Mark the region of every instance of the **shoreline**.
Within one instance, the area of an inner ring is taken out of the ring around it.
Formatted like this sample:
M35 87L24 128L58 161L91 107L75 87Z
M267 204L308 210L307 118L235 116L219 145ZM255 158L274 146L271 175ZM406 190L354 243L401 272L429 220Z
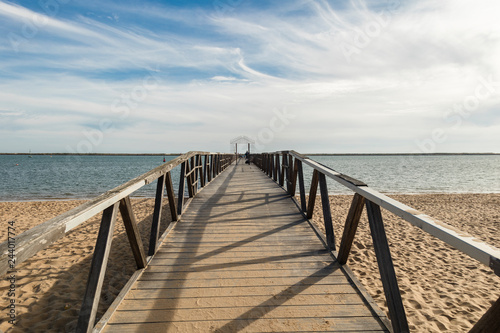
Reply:
M379 192L382 194L390 197L395 196L414 196L437 195L495 195L500 194L500 192L413 192L407 192L403 193L395 192ZM0 203L32 202L69 201L86 201L91 200L97 197L98 195L94 196L86 197L50 198L45 197L26 199L17 198L15 199L4 199L0 198ZM353 192L349 193L329 193L329 197L346 196L351 196L355 193ZM135 196L131 195L131 199L154 199L154 196ZM308 191L306 191L306 198L308 195ZM319 192L317 195L320 196ZM298 196L298 193L295 195Z
M481 156L500 155L500 153L490 152L483 152L467 153L469 152L455 153L440 152L438 153L301 153L302 155L309 156L463 156ZM1 152L0 156L10 155L23 156L45 156L49 155L58 156L179 156L184 153L7 153ZM234 154L232 153L225 153L221 152L221 154Z
M406 311L411 329L417 332L468 331L499 295L490 291L500 280L490 269L408 223L383 210L384 222ZM70 331L75 327L83 296L101 216L99 214L73 230L65 237L25 262L16 267L17 281L16 301L19 321L15 330L7 322L4 313L0 318L0 330L6 332L17 332L26 329L49 332ZM500 204L500 194L456 194L443 193L418 195L398 194L389 196L433 217L458 228L496 247L500 247L500 215L498 211ZM115 228L108 267L99 308L98 318L102 315L135 270L135 264L121 219L119 215ZM374 256L365 211L354 241L348 265L379 306L385 311L386 307L376 261ZM4 221L15 221L16 235L85 202L81 199L73 200L63 200L0 202L0 212ZM133 209L145 248L149 245L149 233L154 205L154 198L132 198ZM353 195L330 195L330 204L337 241L340 242L344 223ZM321 201L317 199L312 222L324 232ZM162 226L163 230L170 219L168 203L165 199L163 209ZM9 299L6 293L7 281L3 278L0 284L3 305ZM0 229L1 240L6 239L7 227Z

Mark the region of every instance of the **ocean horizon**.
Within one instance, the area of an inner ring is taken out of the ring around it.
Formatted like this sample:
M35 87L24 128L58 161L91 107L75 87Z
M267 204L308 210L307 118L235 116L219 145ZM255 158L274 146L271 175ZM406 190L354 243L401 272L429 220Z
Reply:
M0 201L25 201L50 200L89 199L112 189L162 164L164 157L167 162L180 155L174 154L54 154L30 154L20 153L18 154L0 154L0 169L4 176L0 186ZM382 193L393 194L458 193L500 193L500 154L488 153L439 153L429 154L303 154L337 171L360 180ZM154 197L156 186L154 182L134 192L133 197ZM329 194L351 194L350 190L328 178ZM305 164L304 169L305 186L308 191L313 171ZM177 190L180 168L176 167L172 172L174 187Z

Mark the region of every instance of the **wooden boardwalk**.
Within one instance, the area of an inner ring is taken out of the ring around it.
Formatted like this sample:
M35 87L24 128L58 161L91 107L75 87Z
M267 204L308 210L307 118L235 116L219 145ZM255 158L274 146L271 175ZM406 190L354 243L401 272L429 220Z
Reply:
M388 331L382 320L350 278L348 273L335 262L316 233L286 192L253 165L240 164L231 166L201 191L192 201L138 281L134 284L106 325L105 332L292 332L333 331L356 332Z

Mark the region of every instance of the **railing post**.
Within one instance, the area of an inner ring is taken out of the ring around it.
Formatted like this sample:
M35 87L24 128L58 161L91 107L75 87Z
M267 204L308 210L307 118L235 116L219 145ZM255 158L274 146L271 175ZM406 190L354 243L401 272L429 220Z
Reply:
M277 153L275 155L275 165L274 176L274 180L275 182L279 182L280 176L280 155L281 154Z
M310 219L313 217L314 208L315 204L316 197L318 184L318 176L319 172L315 169L314 169L311 183L310 190L308 205L307 212L307 218Z
M128 238L137 267L139 269L145 268L147 264L146 259L144 248L135 217L133 213L129 195L128 196L120 200L119 207Z
M174 193L173 184L170 171L166 173L166 175L165 184L167 192L168 199L171 215L172 221L177 221L178 219L177 211L175 201L175 197Z
M301 208L303 212L306 212L307 210L305 194L305 187L303 174L302 161L301 161L297 159L295 161L295 166L297 166L293 169L297 171L298 175L299 187L301 204ZM295 171L294 172L294 184L297 177L296 175L295 177Z
M347 216L344 229L340 247L338 257L338 262L343 266L347 261L352 245L357 229L359 222L365 203L365 198L357 193L355 193Z
M326 179L325 175L323 173L319 173L319 180L321 196L324 223L327 243L329 249L335 251L336 246L335 245L335 237L332 222L331 210L330 205Z
M296 192L296 186L298 173L297 175L297 164L298 160L296 158L295 161L293 164L293 168L290 167L289 169L290 179L291 180L290 184L289 193L291 196L295 196ZM290 160L289 163L291 162Z
M283 187L284 185L286 170L288 162L287 158L287 154L288 153L284 152L282 154L282 161L280 169L279 185ZM288 185L287 188L288 190Z
M369 223L374 247L381 278L393 329L395 333L404 332L409 332L409 329L405 312L401 297L393 264L387 239L379 206L366 199L366 205Z
M208 160L208 155L204 154L206 155L203 155L203 163L202 170L200 170L201 174L201 187L204 187L207 183L206 173L207 169L207 163L208 165L207 158Z
M213 173L214 155L212 154L210 154L209 159L209 164L207 170L207 176L208 182L212 182L211 181L213 177Z
M151 256L155 254L157 247L157 241L159 237L159 233L160 225L161 215L163 200L165 185L165 175L163 175L158 178L156 191L155 204L152 221L150 238L148 255Z
M292 196L296 195L295 194L296 180L294 172L295 166L295 164L297 160L295 158L295 163L293 157L290 153L288 156L288 161L287 176L289 181L287 182L288 184L288 189L287 187L288 193Z
M119 202L118 202L104 210L92 260L84 298L79 315L76 331L78 333L90 333L93 328L105 273L112 241L113 231L116 220Z
M186 165L187 161L181 164L181 169L179 181L178 200L177 208L177 212L179 216L182 215L184 199L185 183Z
M272 178L273 178L274 174L274 154L270 154L270 172L269 177Z

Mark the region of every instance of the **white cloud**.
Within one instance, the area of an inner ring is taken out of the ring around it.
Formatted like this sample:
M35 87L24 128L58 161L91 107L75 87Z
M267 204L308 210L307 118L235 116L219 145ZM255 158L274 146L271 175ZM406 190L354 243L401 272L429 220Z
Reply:
M500 81L500 24L496 17L500 4L491 0L428 1L420 0L389 8L382 2L373 10L368 2L354 1L340 9L326 1L291 2L285 6L265 11L236 9L230 13L215 17L202 11L170 8L120 8L109 4L109 12L120 19L99 21L85 16L65 17L62 7L59 15L50 17L10 3L0 2L0 15L6 19L0 29L21 34L18 25L38 15L39 22L45 22L38 34L21 45L18 54L3 46L2 73L7 76L0 84L0 109L9 111L0 114L16 127L2 127L1 140L35 130L42 143L45 134L57 127L65 143L55 147L56 140L50 139L46 151L64 151L67 144L75 146L84 139L83 130L99 127L102 120L110 120L116 130L107 132L102 143L92 148L96 151L123 151L123 142L134 143L129 149L155 151L200 149L200 143L210 150L225 150L230 139L241 134L256 136L269 125L276 109L287 108L297 116L265 146L268 150L289 149L312 151L369 152L412 151L416 149L415 140L427 139L434 128L444 128L448 134L448 141L438 144L438 151L498 151L494 140L489 139L485 133L492 135L499 122L498 113L488 111L498 108L500 100L500 85L495 85L496 92L480 100L477 107L467 117L456 114L462 120L459 129L451 128L446 116L455 105L474 95L481 79L492 75L495 81ZM26 150L18 145L0 147L1 151ZM136 13L138 19L126 22L130 12ZM36 119L26 119L27 115L39 115ZM353 53L346 57L346 45ZM171 28L167 23L189 30Z

